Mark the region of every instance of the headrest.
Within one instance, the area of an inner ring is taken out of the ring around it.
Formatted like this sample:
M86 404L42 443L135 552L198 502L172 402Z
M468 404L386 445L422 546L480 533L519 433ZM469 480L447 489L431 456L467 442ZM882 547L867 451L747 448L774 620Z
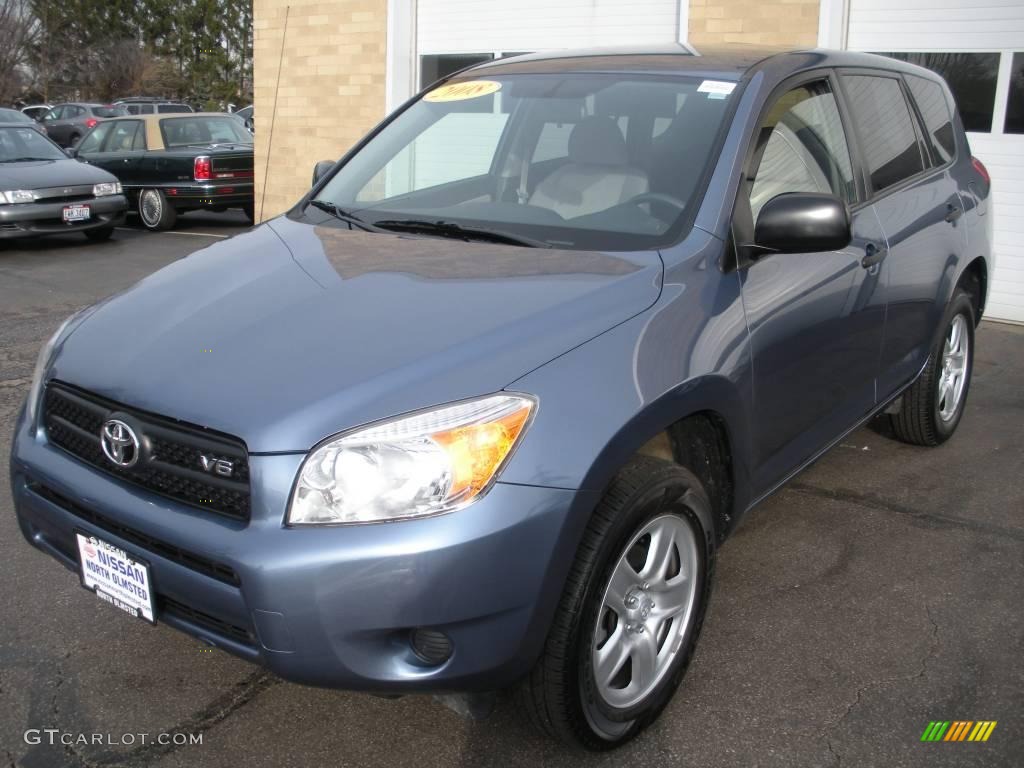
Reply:
M576 125L571 132L568 145L568 152L570 161L581 164L614 165L627 165L627 150L625 141L617 125L611 118L600 116L593 116L585 119Z

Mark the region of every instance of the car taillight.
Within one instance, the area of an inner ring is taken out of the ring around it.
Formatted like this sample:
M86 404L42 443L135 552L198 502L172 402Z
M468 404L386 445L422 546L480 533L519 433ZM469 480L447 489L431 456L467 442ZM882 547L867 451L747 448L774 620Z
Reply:
M200 156L195 158L194 163L194 177L196 181L209 180L212 178L212 172L211 161L208 156Z
M991 183L990 175L985 166L980 160L975 157L972 157L972 166L982 178L987 185Z
M86 127L91 129L97 125L99 121L95 118L88 118L85 122Z

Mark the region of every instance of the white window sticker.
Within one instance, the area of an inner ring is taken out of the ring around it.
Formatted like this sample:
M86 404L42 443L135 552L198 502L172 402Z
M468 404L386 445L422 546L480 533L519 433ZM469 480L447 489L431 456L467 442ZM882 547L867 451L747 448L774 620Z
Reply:
M709 99L725 99L734 89L737 83L725 81L704 80L698 88L698 92L705 93Z

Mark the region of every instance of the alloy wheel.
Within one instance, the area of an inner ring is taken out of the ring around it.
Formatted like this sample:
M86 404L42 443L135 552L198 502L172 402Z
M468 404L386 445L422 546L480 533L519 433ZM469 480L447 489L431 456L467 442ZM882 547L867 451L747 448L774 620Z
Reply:
M963 314L957 314L953 319L948 330L944 346L942 362L937 388L937 406L940 418L946 423L954 419L960 407L967 382L967 363L970 339L967 327L967 321Z
M696 598L699 565L698 544L691 526L677 515L665 514L652 519L636 533L617 561L605 591L591 648L595 688L606 704L615 709L624 709L635 706L651 694L668 672L682 645Z

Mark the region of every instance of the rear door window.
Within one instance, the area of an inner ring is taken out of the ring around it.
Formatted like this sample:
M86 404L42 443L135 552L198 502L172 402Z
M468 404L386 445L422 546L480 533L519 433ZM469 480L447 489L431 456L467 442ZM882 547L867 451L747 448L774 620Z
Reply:
M77 148L78 154L92 153L99 152L104 140L115 123L100 123L89 133L83 138Z
M899 81L892 77L861 75L843 75L843 82L850 104L850 110L870 178L872 188L878 193L925 170L925 161L913 118Z
M135 136L142 124L139 120L122 120L114 123L114 128L110 133L104 145L103 151L108 152L120 152L131 151L134 147Z

